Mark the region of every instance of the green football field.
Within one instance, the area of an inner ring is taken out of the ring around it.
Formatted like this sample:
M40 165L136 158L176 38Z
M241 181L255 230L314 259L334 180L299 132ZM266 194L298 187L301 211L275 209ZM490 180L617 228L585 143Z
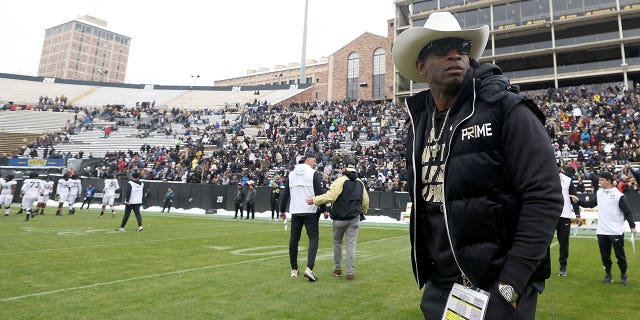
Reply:
M240 221L217 215L144 214L144 232L135 232L135 217L130 218L126 232L114 232L123 213L98 219L96 211L79 211L76 215L57 217L51 208L46 214L28 222L23 221L25 215L0 217L0 319L420 319L419 303L421 295L411 275L408 225L362 223L358 241L355 281L329 275L333 266L330 222L321 220L319 250L315 270L319 280L312 283L301 276L295 280L289 277L288 247L289 233L283 230L282 223L263 219ZM566 319L640 319L640 276L638 260L633 254L628 239L626 245L631 286L621 286L616 265L613 272L615 283L606 286L599 282L603 275L595 239L592 235L582 234L571 239L571 253L567 278L556 276L557 245L552 248L554 272L539 302L537 319ZM305 266L307 241L303 234L298 264Z

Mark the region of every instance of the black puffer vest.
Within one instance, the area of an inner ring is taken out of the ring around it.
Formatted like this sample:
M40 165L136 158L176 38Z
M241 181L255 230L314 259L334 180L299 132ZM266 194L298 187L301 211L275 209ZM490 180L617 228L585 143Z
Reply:
M461 270L476 287L486 288L496 281L512 242L521 205L506 168L501 146L502 126L506 115L519 103L525 103L544 124L544 116L532 101L512 92L508 81L496 66L490 65L496 68L486 70L479 78L477 72L466 80L464 103L456 106L458 110L453 121L452 130L445 130L450 152L445 157L444 182L445 218L456 260ZM407 99L414 131L410 130L407 148L407 162L411 173L420 168L420 152L414 152L414 148L420 148L423 144L423 134L412 135L416 132L425 132L427 125L425 91ZM415 208L424 205L424 199L415 191L415 173L409 176L409 187L414 203L411 222L412 257L414 272L420 288L428 281L433 267L432 262L427 260L427 253L415 229ZM550 275L550 262L548 255L545 263L539 267L530 281L543 280Z
M350 220L360 216L362 213L362 206L364 185L361 181L357 179L357 173L352 171L346 171L345 174L349 179L344 180L342 191L332 206L331 213L331 218L334 220Z

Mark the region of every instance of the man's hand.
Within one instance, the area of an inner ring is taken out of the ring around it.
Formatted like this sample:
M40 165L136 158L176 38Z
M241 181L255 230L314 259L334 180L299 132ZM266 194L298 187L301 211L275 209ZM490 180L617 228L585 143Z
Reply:
M281 212L279 218L284 220L286 217L286 212Z
M574 195L570 195L571 201L573 203L577 203L579 202L579 198L578 197Z
M305 202L309 205L313 205L314 204L313 201L313 197L309 196L306 200Z
M634 237L636 233L636 228L631 228L630 230L633 235L634 233Z
M325 211L323 214L324 215L324 219L328 219L329 215L329 213Z

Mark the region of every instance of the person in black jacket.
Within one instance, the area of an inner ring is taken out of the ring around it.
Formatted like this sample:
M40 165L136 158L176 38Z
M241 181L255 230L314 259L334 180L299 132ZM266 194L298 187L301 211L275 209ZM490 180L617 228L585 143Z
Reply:
M247 182L249 189L246 194L246 199L247 214L246 219L249 219L250 214L251 215L251 219L255 219L255 205L256 191L254 183L255 182L251 180Z
M538 294L544 289L544 282L550 275L549 245L553 237L555 225L562 211L563 200L552 147L544 127L544 115L531 100L524 98L494 64L477 62L485 48L489 34L489 26L463 30L450 12L433 12L422 27L412 27L402 32L396 39L392 53L394 64L404 77L415 82L429 84L429 89L406 99L409 116L409 128L407 142L408 189L413 202L410 223L411 253L414 275L420 288L425 287L420 307L426 319L440 319L446 311L450 293L479 289L483 290L481 301L487 301L482 311L487 319L535 319Z
M279 208L280 190L281 192L278 182L273 180L270 201L271 199L271 219L278 218L280 212Z
M566 277L567 275L566 267L569 254L569 240L571 224L571 215L572 211L575 212L576 222L579 227L581 225L580 214L580 208L577 204L573 204L570 195L577 195L576 189L572 182L572 178L564 174L564 169L562 166L561 162L557 162L557 167L562 189L562 193L564 201L562 213L556 225L556 232L559 245L559 276Z
M369 198L364 183L359 179L354 165L349 164L343 170L343 175L335 180L331 185L328 191L324 194L313 197L308 197L306 202L310 205L318 205L333 202L331 213L331 217L333 224L334 264L334 269L330 272L335 276L342 276L342 242L346 232L346 280L354 280L356 245L359 227L360 216L367 213L369 205Z
M234 199L234 203L235 211L234 219L237 219L238 211L240 211L240 219L244 218L243 217L243 202L245 201L246 193L241 182L237 182L237 189L235 193Z

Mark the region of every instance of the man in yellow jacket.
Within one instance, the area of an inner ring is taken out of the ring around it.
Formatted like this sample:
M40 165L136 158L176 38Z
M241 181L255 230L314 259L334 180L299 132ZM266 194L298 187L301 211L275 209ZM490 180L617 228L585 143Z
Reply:
M357 173L353 165L348 165L343 170L343 175L334 181L326 193L315 197L308 197L306 201L309 205L319 205L333 202L331 216L333 223L334 263L334 268L331 273L335 276L342 276L342 246L343 238L346 232L346 280L354 280L356 243L359 229L359 223L361 215L367 213L369 205L369 197L363 182L357 177Z

